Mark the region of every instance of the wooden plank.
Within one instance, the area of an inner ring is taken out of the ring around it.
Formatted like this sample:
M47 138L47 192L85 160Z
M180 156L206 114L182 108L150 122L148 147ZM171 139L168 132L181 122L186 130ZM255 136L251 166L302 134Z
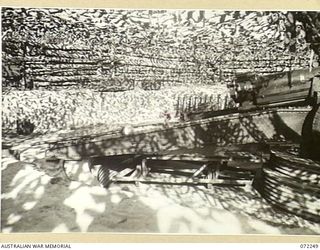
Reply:
M206 169L208 165L206 164L202 165L192 176L192 178L194 178L198 176Z
M251 170L255 170L260 169L263 163L264 162L250 162L251 157L247 156L243 156L239 155L240 156L233 155L227 156L229 155L223 156L210 156L191 154L187 154L189 155L167 155L151 156L146 158L149 159L154 159L166 161L171 161L176 162L178 163L172 163L172 165L175 164L178 166L181 166L178 162L183 160L187 161L202 162L214 162L221 163L225 162L229 163L225 166L227 167L236 169ZM164 162L163 166L167 166L171 164L165 163ZM189 163L185 163L186 165Z
M115 176L118 178L123 177L128 174L132 173L134 170L133 168L126 168L122 170Z
M161 174L169 174L173 176L181 176L190 177L193 173L195 171L190 171L182 170L182 171L174 169L151 169L150 174L158 173Z
M281 189L274 190L274 188L272 187L267 187L267 185L264 191L264 194L268 196L264 198L273 200L284 207L299 210L302 212L306 212L316 214L320 217L319 205L319 201L316 199L311 197L301 196L302 195L297 196L293 196L287 195L280 190Z
M320 216L318 215L313 214L305 210L297 208L293 208L289 207L278 201L278 199L273 197L265 197L265 199L273 205L273 206L288 212L292 214L297 215L308 220L314 221L318 223L320 222Z
M208 179L186 178L172 178L162 177L164 178L157 177L159 178L153 177L142 177L138 178L128 177L119 178L115 177L111 179L114 182L135 182L161 184L167 183L168 184L199 184L228 185L246 185L251 183L251 181L245 180L233 180L213 179L214 180Z
M240 173L238 172L225 170L221 169L219 172L219 176L222 177L226 178L239 179L253 179L254 177L254 175L249 172L240 172Z
M199 162L185 161L152 161L149 160L148 165L151 169L166 169L170 168L175 169L197 169L201 166Z
M276 173L284 177L287 177L293 180L297 180L299 182L303 183L316 184L320 183L320 176L319 174L315 174L307 171L293 170L289 168L285 168L277 166L274 168L270 168L271 171L276 174ZM267 168L263 168L263 171L268 171L268 169Z
M256 163L254 162L250 162L249 160L245 161L243 160L239 161L235 160L229 160L226 167L241 170L254 171L262 168L263 162Z
M194 154L181 154L175 155L171 154L167 154L165 155L148 156L145 158L152 160L166 160L179 161L183 160L188 161L201 161L205 162L212 161L218 161L227 160L228 158L229 157L221 156L209 156Z
M316 200L316 201L320 202L320 193L318 192L307 190L303 190L286 184L269 178L270 177L268 177L263 180L264 182L264 187L263 185L264 190L269 187L271 192L277 192L281 191L284 197L285 196L291 197L293 199L297 199L297 201L301 201L301 197L300 199L299 196Z
M303 210L320 215L319 206L319 201L316 199L309 197L305 197L300 195L295 197L296 196L293 196L287 195L280 190L275 190L274 191L272 187L267 187L264 191L267 196L269 196L265 198L273 199L272 198L280 204L284 205L282 206L298 209Z
M319 183L314 184L312 183L303 183L302 181L298 182L297 180L293 180L293 178L284 176L280 174L278 174L272 171L268 171L267 169L263 169L264 174L265 176L265 180L277 184L285 185L293 189L299 190L301 192L308 192L320 195L320 188Z
M272 162L275 167L280 166L278 167L283 167L292 168L293 171L297 169L300 170L305 170L311 172L311 173L320 174L320 165L318 162L308 159L300 158L296 156L283 152L272 150L271 153L270 158L270 162Z

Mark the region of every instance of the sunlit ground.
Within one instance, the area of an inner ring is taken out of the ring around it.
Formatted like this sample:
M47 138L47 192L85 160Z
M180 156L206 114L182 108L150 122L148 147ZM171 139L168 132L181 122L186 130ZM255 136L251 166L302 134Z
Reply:
M231 187L216 187L212 189L196 186L140 185L116 185L107 190L97 185L88 171L85 170L86 166L81 166L78 181L69 182L65 181L51 182L49 176L43 172L35 169L32 164L20 162L5 154L2 159L2 214L1 223L3 232L89 232L125 232L170 233L240 234L320 234L320 229L319 225L272 208L253 190ZM76 171L78 166L74 165L70 169Z

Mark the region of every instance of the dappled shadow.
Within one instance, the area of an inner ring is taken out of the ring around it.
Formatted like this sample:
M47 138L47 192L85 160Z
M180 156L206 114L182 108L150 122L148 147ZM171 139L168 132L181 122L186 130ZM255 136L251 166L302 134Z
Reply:
M83 182L76 182L61 178L60 179L54 178L43 172L35 169L33 165L23 162L16 162L7 164L2 172L2 187L1 218L2 232L74 232L81 231L110 232L126 231L128 232L155 231L152 227L154 223L147 227L142 224L135 223L131 217L131 213L125 214L129 204L124 205L121 201L133 196L132 192L123 192L119 189L111 190L107 190L98 186L89 186ZM151 219L152 214L151 210L136 202L133 208L138 205L140 210L145 212L140 214L138 221L143 220L147 218ZM116 216L117 213L122 211L123 216ZM126 219L120 219L124 216Z
M2 207L2 219L3 231L11 232L26 231L98 231L123 232L170 232L239 234L244 233L294 233L312 234L318 232L314 225L302 219L273 209L254 192L248 192L239 188L225 187L216 187L212 190L191 186L169 188L165 186L144 186L140 188L112 189L106 190L97 186L91 187L83 183L66 180L61 176L53 181L43 169L36 170L33 165L20 162L5 166L3 174L6 180L3 184ZM197 152L209 145L215 154L219 148L224 153L239 144L244 145L255 144L276 137L285 136L286 129L275 130L279 124L274 113L265 112L256 116L248 115L232 115L224 119L217 117L180 124L161 125L157 124L145 128L133 127L133 132L125 136L121 130L101 131L97 134L77 131L44 142L37 138L24 141L27 148L31 148L38 143L44 143L52 155L64 159L81 159L95 156L133 154L156 154ZM222 218L228 218L229 227ZM292 129L298 132L299 125ZM256 150L262 150L257 147L252 147ZM301 116L307 115L302 112Z
M317 125L316 121L319 120L320 115L320 104L314 106L307 116L304 122L302 131L301 150L300 156L305 158L309 158L315 160L320 160L320 156L319 154L320 150L319 133L320 128L319 124Z
M33 165L19 162L8 165L2 173L2 210L1 223L3 232L43 231L51 231L60 222L66 221L66 216L59 206L59 201L54 194L61 192L61 186L50 184L50 177L41 172L33 170ZM71 212L68 216L70 221L72 221ZM48 189L51 189L51 194L47 193ZM64 195L68 195L67 191ZM67 225L72 227L75 225Z
M2 136L1 141L2 145L2 149L8 149L15 145L24 143L25 142L29 140L35 140L41 136L40 134L35 133L28 135L20 135L16 133L2 131Z
M320 165L317 162L307 159L300 158L296 156L283 151L272 150L270 160L263 166L260 178L257 178L257 189L264 198L270 203L284 211L297 215L315 222L320 222L319 209L320 205L319 200L320 196L319 192L319 180L320 182L319 169Z
M292 139L291 134L295 134L297 138L301 135L302 125L304 119L307 114L308 110L302 110L295 112L291 110L285 111L270 110L268 111L260 111L250 112L243 114L233 114L194 121L174 124L162 127L157 124L147 129L133 128L131 134L125 135L119 131L106 133L105 135L91 135L90 138L82 137L75 138L66 142L62 140L56 142L52 142L49 155L54 155L59 158L81 159L85 157L130 154L164 154L178 150L184 150L202 148L209 145L220 146L227 146L237 144L260 143L275 139ZM287 124L293 122L293 127Z
M97 184L89 186L85 178L79 178L83 181L70 181L62 178L53 183L50 176L41 171L35 170L31 164L16 162L3 167L2 178L2 232L75 232L79 231L102 232L191 233L236 234L258 233L269 234L318 234L319 230L316 225L297 217L273 209L253 190L224 186L207 189L203 186L153 185L114 184L108 189L101 188Z
M164 193L168 200L166 206L162 205L153 204L149 197L141 197L142 200L151 207L157 208L159 231L164 232L202 233L227 234L240 234L244 233L265 234L319 234L319 229L318 225L304 220L300 218L273 208L265 201L260 196L256 191L237 187L229 187L225 186L221 187L216 186L211 190L198 186L180 186L172 188L172 186L153 186L146 188L148 193Z
M290 110L287 114L283 112L283 113L279 112L275 114L272 118L272 122L274 125L277 134L276 138L279 138L281 134L282 138L280 139L284 140L284 139L288 141L297 143L301 143L302 139L303 127L304 122L308 116L308 115L310 115L305 112L304 111L302 115L299 113L290 113Z

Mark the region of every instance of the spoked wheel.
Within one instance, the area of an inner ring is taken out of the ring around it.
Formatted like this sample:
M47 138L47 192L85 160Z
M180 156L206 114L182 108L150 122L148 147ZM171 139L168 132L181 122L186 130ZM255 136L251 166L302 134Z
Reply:
M112 177L115 177L118 173L118 171L111 170L106 166L102 166L98 168L97 179L102 186L106 188L107 188L111 185L112 181Z
M137 160L134 156L128 155L120 155L122 156L99 157L91 159L90 168L91 173L96 176L96 177L99 182L103 187L108 188L114 181L113 179L117 177L124 177L129 175L134 171Z

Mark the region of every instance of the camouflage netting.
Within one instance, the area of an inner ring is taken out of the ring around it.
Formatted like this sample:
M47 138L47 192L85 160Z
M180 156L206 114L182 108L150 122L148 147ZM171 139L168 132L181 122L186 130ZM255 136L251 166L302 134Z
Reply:
M195 88L220 87L216 90L209 88L209 95L226 94L227 84L232 84L237 73L251 72L259 74L268 74L313 66L317 66L317 49L315 45L319 38L315 25L318 18L318 13L282 12L225 11L142 10L64 9L2 8L2 55L3 119L2 128L11 130L16 128L17 120L30 120L35 126L35 131L42 132L74 126L79 127L90 124L140 122L158 118L164 110L173 110L178 97L190 91L190 87ZM316 51L314 56L311 49Z
M278 12L225 11L125 10L112 10L92 9L88 10L56 9L22 9L2 8L3 43L3 87L45 88L49 89L64 88L92 88L109 91L131 89L137 85L145 89L157 89L168 86L215 84L219 82L227 83L232 82L236 73L243 72L251 72L265 74L305 67L309 66L310 46L306 39L313 40L307 36L305 29L314 29L310 24L305 27L295 17L302 18L304 13Z
M89 90L49 91L14 91L2 96L2 128L4 132L17 129L17 121L30 121L34 129L34 133L43 133L55 131L62 129L76 128L98 124L103 124L112 126L116 125L123 126L127 124L133 124L157 122L164 122L165 117L164 112L170 113L172 117L171 121L175 121L176 107L178 97L211 95L215 98L211 100L216 103L218 95L227 96L226 90L222 87L218 88L214 87L199 87L192 90L185 88L174 88L155 91L148 91L141 90L121 92L93 92Z

